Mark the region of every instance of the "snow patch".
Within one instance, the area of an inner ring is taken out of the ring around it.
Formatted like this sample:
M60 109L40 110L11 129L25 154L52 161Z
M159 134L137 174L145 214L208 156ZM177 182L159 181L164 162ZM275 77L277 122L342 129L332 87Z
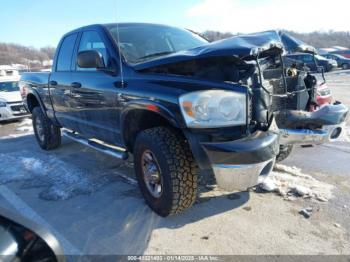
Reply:
M22 132L27 132L28 134L28 132L32 133L33 131L32 120L28 118L26 119L25 119L21 122L18 124L18 126L15 131Z
M0 137L0 140L11 139L25 136L33 134L34 132L32 124L32 120L28 118L26 118L19 123L17 124L17 128L14 130L15 132L6 136Z
M276 164L274 169L271 173L258 187L269 192L275 192L282 196L286 199L289 200L296 196L300 197L317 199L319 201L325 202L333 197L332 191L334 186L320 181L316 179L310 175L302 173L300 169L295 167L291 167L279 164Z
M32 120L29 118L27 118L23 120L18 124L19 127L26 126L32 126Z
M90 194L99 190L103 187L121 179L119 174L107 171L101 172L98 168L90 170L78 167L73 164L64 161L53 155L49 155L42 153L34 153L25 150L18 152L4 154L0 153L1 164L0 167L0 185L15 182L21 182L21 188L42 188L39 197L43 199L52 201L69 199L77 195L86 194Z
M44 171L44 169L42 161L38 160L34 158L28 158L23 157L21 160L23 164L25 169L29 171L38 172L38 173Z
M341 125L341 126L343 130L343 132L341 134L336 140L337 141L350 142L350 126L346 126L345 123Z
M33 132L33 127L31 126L21 126L17 128L16 127L16 131L21 132Z

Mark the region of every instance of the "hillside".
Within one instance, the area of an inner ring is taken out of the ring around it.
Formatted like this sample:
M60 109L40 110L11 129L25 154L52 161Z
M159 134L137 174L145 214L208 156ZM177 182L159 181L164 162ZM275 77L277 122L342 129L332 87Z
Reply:
M0 43L0 65L20 64L29 65L34 65L41 64L45 61L52 59L56 48L49 47L45 47L38 49L32 47L28 47L17 44Z
M286 31L286 32L299 39L317 48L320 48L336 46L342 46L350 48L350 32L338 32L334 31L324 32L317 32L317 31L309 33L299 33L291 31ZM226 38L233 36L233 33L224 33L216 31L205 31L203 34L208 40L213 41Z

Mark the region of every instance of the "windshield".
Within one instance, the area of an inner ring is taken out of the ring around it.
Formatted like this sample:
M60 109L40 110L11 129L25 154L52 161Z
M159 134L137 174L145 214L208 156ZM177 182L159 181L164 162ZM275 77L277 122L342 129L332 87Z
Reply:
M15 81L11 82L0 82L0 92L8 92L19 91L18 81Z
M152 59L161 56L180 51L195 48L204 45L208 43L205 39L189 31L172 27L157 25L144 25L119 25L119 35L121 51L126 60L130 63L136 63ZM118 36L116 23L113 25L108 25L107 28L116 42L117 43Z
M328 59L324 57L319 55L315 55L315 57L319 60L326 60Z

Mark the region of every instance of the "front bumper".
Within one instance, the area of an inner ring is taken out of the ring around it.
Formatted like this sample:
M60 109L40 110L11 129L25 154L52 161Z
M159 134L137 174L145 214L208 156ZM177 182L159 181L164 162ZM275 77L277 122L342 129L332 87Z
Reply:
M316 130L308 129L280 129L281 135L280 139L280 143L285 145L292 144L321 144L334 141L339 138L346 129L344 123L339 125L327 125L322 127L322 129L314 129Z
M280 141L281 144L320 144L333 141L340 137L343 131L345 130L344 125L348 112L348 108L342 104L336 104L332 105L325 105L318 110L313 112L291 111L287 112L283 119L278 122L281 134Z
M199 142L195 144L193 139L189 139L191 147L196 159L199 163L200 167L204 165L203 161L207 161L214 173L218 186L226 191L241 190L245 190L249 187L256 185L260 176L265 177L269 174L273 167L276 155L279 153L279 132L274 120L269 130L265 132L257 131L251 135L237 140L224 142ZM204 155L198 155L198 152L202 152Z
M221 164L217 165L213 165L213 169L218 186L223 189L227 191L240 190L245 190L250 187L255 185L262 179L266 178L273 168L275 160L275 158L259 163L255 164L245 165L223 165Z
M6 105L6 107L0 107L0 121L10 120L19 119L30 115L24 106L23 102L19 102L17 103L11 103Z

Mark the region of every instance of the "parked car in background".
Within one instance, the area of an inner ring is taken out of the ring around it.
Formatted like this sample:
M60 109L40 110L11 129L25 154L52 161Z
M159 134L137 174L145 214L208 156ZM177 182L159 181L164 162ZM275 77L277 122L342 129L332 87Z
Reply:
M323 56L327 58L327 59L331 59L336 61L338 66L339 67L345 70L348 69L350 69L350 58L347 58L342 56L338 54L327 54Z
M313 56L312 54L304 53L292 53L294 54L289 54L285 56L293 60L300 61L300 62L305 64L311 71L315 72L317 71L317 67L319 66L323 67L324 71L328 72L338 67L337 61L336 61L332 59L328 59L322 56L318 55Z
M329 53L336 54L341 55L341 56L346 58L350 58L350 50L335 50L337 51L333 51Z
M28 112L25 107L20 93L19 84L19 75L17 70L15 70L8 66L0 66L0 121L16 119L22 118L28 116Z

